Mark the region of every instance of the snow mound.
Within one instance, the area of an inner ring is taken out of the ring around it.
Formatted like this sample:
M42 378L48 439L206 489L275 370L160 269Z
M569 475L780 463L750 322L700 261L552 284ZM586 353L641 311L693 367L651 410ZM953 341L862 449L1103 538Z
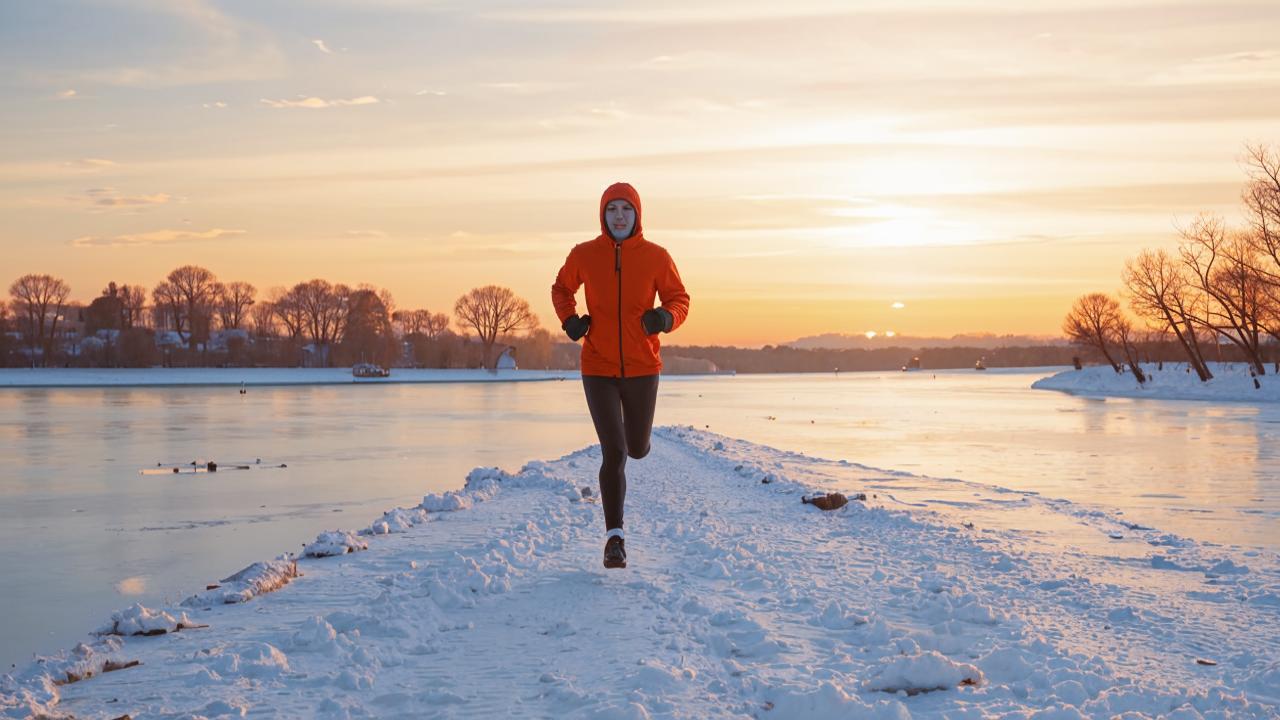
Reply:
M304 548L303 553L306 557L320 558L346 554L368 549L368 543L349 531L336 530L323 532L317 536L316 540Z
M72 650L61 652L56 655L37 659L32 666L40 666L43 672L49 675L55 685L65 685L128 666L128 662L122 660L117 654L123 648L123 641L115 637L109 637L92 644L78 643Z
M60 694L50 675L42 674L26 683L20 683L8 674L0 678L0 717L9 718L57 717L54 707L60 702Z
M201 650L196 655L195 662L202 665L222 679L240 677L262 680L277 678L290 671L288 657L280 650L267 642L252 642L237 651L224 646Z
M869 690L887 692L905 691L908 695L913 695L965 685L977 685L984 681L983 671L972 665L955 662L935 651L928 651L923 653L899 657L881 669L863 685Z
M846 629L869 623L870 617L849 611L838 599L826 604L815 621L816 625L835 630Z
M337 649L339 644L337 631L325 618L316 615L303 622L299 630L292 635L290 648L295 651L302 651L332 653Z
M573 502L581 502L582 495L572 478L559 476L551 464L540 461L534 461L527 464L515 475L493 467L476 467L468 475L462 490L425 495L418 508L430 512L450 512L471 509L475 503L492 500L503 488L542 489L550 490Z
M373 522L370 527L360 531L359 535L381 535L405 532L417 525L427 522L428 518L428 511L420 506L413 508L397 508L387 512L380 519Z
M843 720L847 718L866 718L870 720L910 720L911 714L902 703L895 701L882 701L874 705L867 704L856 696L849 694L832 682L826 681L814 690L802 690L792 686L786 686L766 692L765 713L763 717L780 720Z
M577 461L571 458L581 457L589 453L590 449L565 456L560 462L531 461L527 463L514 475L495 468L475 468L468 476L463 490L477 501L489 500L502 488L536 489L548 490L574 503L582 502L584 495L579 486L582 479L564 471L577 468Z
M134 666L138 662L125 660L118 654L124 643L120 637L108 636L90 644L79 643L69 651L63 651L51 656L41 656L17 672L0 677L0 718L65 717L55 709L61 699L58 687L105 673Z
M183 601L182 605L188 607L206 607L218 604L230 604L246 602L256 596L274 591L286 585L294 578L299 577L296 561L285 554L272 561L254 563L229 577L223 579L219 585L192 596Z
M176 619L164 610L153 610L136 603L129 608L113 613L109 622L93 632L98 635L158 635L198 626L184 613L180 613L180 617Z
M467 494L457 491L449 491L442 494L436 493L426 495L418 507L428 512L447 512L465 510L472 507L474 501Z

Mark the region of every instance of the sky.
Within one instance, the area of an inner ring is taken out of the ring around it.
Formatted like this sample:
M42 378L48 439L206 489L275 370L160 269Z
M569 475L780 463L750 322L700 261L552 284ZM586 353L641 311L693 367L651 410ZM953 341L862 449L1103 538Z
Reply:
M0 0L0 288L29 271L58 275L87 303L111 281L154 287L172 268L192 263L266 290L315 278L389 289L400 308L451 312L455 299L473 287L499 283L528 300L546 328L558 328L548 289L569 248L598 234L598 199L607 184L628 180L643 196L645 236L671 251L692 298L689 320L667 343L757 346L825 332L940 336L978 332L1056 335L1073 299L1086 292L1118 292L1123 261L1145 248L1176 247L1178 226L1205 211L1239 222L1245 143L1280 145L1280 8L1274 0L1193 3L1167 0L936 0L932 2L695 0L601 3L588 0Z

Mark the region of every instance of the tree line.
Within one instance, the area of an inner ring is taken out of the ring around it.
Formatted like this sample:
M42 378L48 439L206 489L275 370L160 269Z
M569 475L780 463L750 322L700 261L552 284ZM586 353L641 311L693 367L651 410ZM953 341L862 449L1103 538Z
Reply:
M988 367L1029 367L1065 365L1070 363L1075 349L1061 345L1045 345L1020 347L984 348L958 346L929 348L892 347L868 349L798 348L785 345L767 345L759 349L719 346L673 346L663 347L663 356L710 360L718 370L742 373L819 373L898 370L913 365L912 360L917 358L920 371L973 368L979 359Z
M1063 330L1070 340L1121 373L1127 368L1140 384L1148 380L1140 366L1146 348L1167 347L1205 382L1213 377L1206 358L1223 359L1224 355L1247 362L1254 377L1266 375L1266 362L1273 362L1280 371L1276 350L1280 340L1280 150L1264 145L1247 145L1243 163L1247 179L1242 194L1246 220L1244 226L1231 226L1222 218L1204 213L1180 229L1177 251L1145 249L1124 263L1120 297L1104 293L1089 293L1077 298L1064 321Z
M498 344L515 346L525 367L547 367L568 361L575 367L577 354L556 346L551 334L540 326L528 302L509 289L494 285L474 288L457 298L451 315L426 309L398 309L391 292L365 283L354 287L317 278L269 290L263 298L248 281L220 281L212 271L193 264L176 268L152 288L111 282L87 305L69 301L71 289L63 279L47 274L26 274L11 282L8 303L0 302L0 366L34 366L148 367L157 365L308 366L324 367L365 362L391 366L448 367L493 367Z

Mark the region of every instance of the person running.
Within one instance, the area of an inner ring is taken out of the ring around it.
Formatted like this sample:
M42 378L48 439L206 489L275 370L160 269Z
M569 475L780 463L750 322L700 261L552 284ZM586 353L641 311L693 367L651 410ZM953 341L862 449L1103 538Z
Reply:
M605 568L626 568L623 517L626 483L624 470L627 458L641 459L648 453L661 367L659 333L670 333L686 320L690 300L669 252L644 238L640 197L631 185L619 182L609 186L602 195L599 208L600 236L573 247L551 288L552 301L563 329L574 342L585 337L581 352L581 370L586 401L603 452L599 480L606 529ZM575 294L585 283L586 314L578 316ZM655 295L662 304L654 307Z

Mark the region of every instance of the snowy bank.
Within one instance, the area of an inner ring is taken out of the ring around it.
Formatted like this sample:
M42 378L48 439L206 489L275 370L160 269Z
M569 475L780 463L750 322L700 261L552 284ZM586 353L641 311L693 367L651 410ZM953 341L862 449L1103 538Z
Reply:
M1162 371L1154 364L1141 364L1148 381L1140 385L1129 371L1117 375L1109 366L1092 366L1079 370L1067 370L1036 381L1031 386L1036 389L1055 390L1079 395L1124 397L1175 400L1198 400L1240 402L1280 402L1280 377L1270 375L1257 378L1259 387L1255 386L1247 364L1239 363L1208 363L1214 378L1203 383L1185 363L1165 363Z
M350 368L117 368L109 369L53 368L18 369L0 369L0 388L42 387L47 388L103 387L258 386L380 384L431 383L521 382L560 380L579 377L576 372L562 371L457 369L393 369L387 378L354 378Z
M252 594L200 593L176 609L136 609L111 619L117 630L184 627L182 632L104 637L0 679L0 718L38 714L82 718L276 715L284 717L879 718L1278 717L1280 691L1280 558L1274 553L1199 543L1128 523L1108 511L1022 493L811 458L688 428L659 428L648 459L628 463L627 570L601 569L603 527L595 489L600 448L594 446L550 462L532 462L514 474L486 467L471 472L462 491L428 496L416 507L391 509L361 531L323 532L316 542L341 554L260 563L222 582L257 590ZM1043 519L1036 531L1000 529L983 520L1010 511ZM834 490L849 494L850 503L829 513L799 502L803 495ZM1082 542L1065 545L1050 521L1070 526Z

